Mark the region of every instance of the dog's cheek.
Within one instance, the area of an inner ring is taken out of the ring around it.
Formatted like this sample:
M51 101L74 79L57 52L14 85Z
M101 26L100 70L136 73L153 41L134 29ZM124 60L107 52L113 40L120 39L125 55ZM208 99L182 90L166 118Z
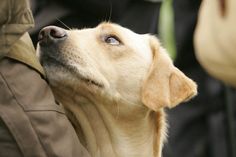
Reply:
M119 63L120 67L119 65L116 70L117 70L118 75L117 86L117 91L126 99L132 102L133 103L140 103L140 95L141 87L144 77L146 74L148 70L149 65L145 62L141 59L143 58L133 56L133 57L130 58L126 60L123 60L122 63Z

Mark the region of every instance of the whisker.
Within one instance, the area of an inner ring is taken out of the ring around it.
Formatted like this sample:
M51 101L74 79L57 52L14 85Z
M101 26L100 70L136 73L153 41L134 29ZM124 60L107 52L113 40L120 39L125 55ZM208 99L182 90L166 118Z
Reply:
M65 23L60 20L61 19L56 18L57 22L58 21L64 26L68 29L71 30L71 28L65 24Z
M112 13L113 9L111 0L107 0L109 1L110 8L109 15L108 22L111 21Z

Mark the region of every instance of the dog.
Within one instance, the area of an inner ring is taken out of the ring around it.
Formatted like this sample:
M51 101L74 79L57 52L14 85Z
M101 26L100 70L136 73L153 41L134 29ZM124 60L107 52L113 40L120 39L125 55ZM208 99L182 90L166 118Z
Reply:
M180 103L188 100L197 94L197 87L196 83L186 76L178 69L174 66L166 51L161 45L157 38L148 34L137 34L128 29L112 23L102 23L96 27L78 30L67 30L54 26L49 26L42 29L39 34L39 42L37 48L37 52L39 59L45 70L48 81L56 97L64 106L68 117L72 123L81 142L91 155L93 157L161 157L162 148L166 137L167 128L166 119L164 108L170 108L174 107Z

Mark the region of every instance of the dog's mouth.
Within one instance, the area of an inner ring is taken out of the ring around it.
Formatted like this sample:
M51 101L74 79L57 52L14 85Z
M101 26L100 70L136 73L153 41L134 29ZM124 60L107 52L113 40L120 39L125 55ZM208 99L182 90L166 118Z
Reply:
M47 67L51 67L53 66L62 68L66 71L70 73L75 76L75 77L81 81L82 81L88 85L92 85L96 86L100 88L103 88L104 86L103 84L97 81L86 76L81 75L80 70L79 70L75 67L72 65L68 64L68 62L66 60L59 57L56 58L56 57L46 55L42 55L40 61L41 62L43 66L46 70L46 76L50 74L47 74ZM49 83L50 83L50 79L49 81L48 78L46 78Z

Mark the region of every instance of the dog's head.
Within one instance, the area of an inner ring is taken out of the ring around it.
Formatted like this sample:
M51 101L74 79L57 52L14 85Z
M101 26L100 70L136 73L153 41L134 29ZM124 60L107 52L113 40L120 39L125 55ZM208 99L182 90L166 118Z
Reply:
M195 83L174 66L171 60L156 38L150 35L140 35L118 25L109 23L103 23L95 28L78 30L65 30L61 28L50 26L43 29L39 35L39 41L38 52L40 60L45 69L49 82L53 88L70 88L85 94L88 92L93 95L100 93L108 93L108 95L118 95L122 99L133 104L143 104L155 111L162 107L173 107L181 102L185 101L194 96L197 92Z

